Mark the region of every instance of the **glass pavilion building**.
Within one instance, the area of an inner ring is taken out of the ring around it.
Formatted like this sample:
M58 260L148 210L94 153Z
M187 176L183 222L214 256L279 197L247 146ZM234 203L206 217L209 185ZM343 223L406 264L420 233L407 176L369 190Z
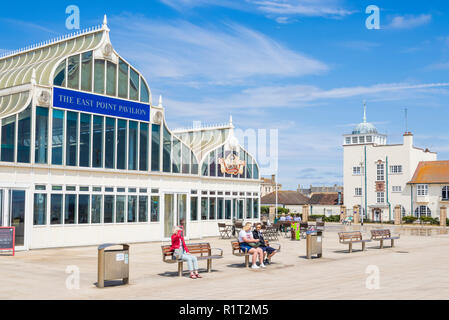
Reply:
M218 235L217 223L237 219L258 221L260 212L260 182L258 165L252 156L240 146L233 133L232 119L229 124L170 131L167 126L161 98L158 105L153 105L150 89L144 77L113 49L109 37L109 29L105 20L103 25L74 35L63 37L0 57L0 226L16 226L16 247L23 250L39 248L92 245L109 242L122 243L169 240L173 224L184 224L187 238L191 239Z

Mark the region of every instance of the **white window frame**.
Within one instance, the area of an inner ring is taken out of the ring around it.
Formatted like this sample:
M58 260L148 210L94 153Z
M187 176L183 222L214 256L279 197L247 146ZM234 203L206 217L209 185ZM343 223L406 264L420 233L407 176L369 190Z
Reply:
M362 196L362 188L356 187L355 190L355 196L359 197Z
M376 181L385 181L385 167L383 163L381 164L377 164L377 168L376 171L377 175L376 177Z
M381 204L385 203L385 193L383 192L377 192L376 197L376 203Z
M427 196L428 194L428 185L426 184L418 184L417 187L417 196Z
M402 186L392 186L392 192L397 193L402 192Z
M352 169L352 174L355 175L361 175L362 173L362 168L359 166L354 166Z
M390 173L393 174L401 174L403 173L403 169L402 165L394 165L390 166Z

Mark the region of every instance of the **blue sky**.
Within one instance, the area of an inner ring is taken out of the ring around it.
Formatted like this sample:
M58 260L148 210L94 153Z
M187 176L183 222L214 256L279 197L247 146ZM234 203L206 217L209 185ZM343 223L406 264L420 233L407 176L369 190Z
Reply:
M163 96L168 124L171 128L189 126L196 119L210 124L227 122L231 113L237 128L258 130L279 129L279 181L285 189L295 189L297 185L322 185L342 183L342 134L349 133L362 119L362 101L367 100L369 121L375 124L379 131L388 134L389 143L401 143L404 130L404 107L408 108L409 128L415 135L415 145L437 151L439 159L449 159L448 109L449 85L449 3L442 1L417 1L277 0L194 0L100 1L46 1L45 5L34 1L4 2L0 14L0 51L16 49L69 32L65 27L67 5L78 5L81 13L81 29L100 24L104 13L108 15L112 43L116 50L143 73L150 85L155 104L159 95ZM379 30L368 30L365 26L367 5L376 5L381 9Z

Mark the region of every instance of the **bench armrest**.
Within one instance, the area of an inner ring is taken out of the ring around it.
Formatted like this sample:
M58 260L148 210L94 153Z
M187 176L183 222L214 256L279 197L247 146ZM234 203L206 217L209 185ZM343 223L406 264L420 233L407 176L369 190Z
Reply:
M220 256L223 256L223 249L219 248L211 248L211 256L212 254L212 250L219 250L220 252Z

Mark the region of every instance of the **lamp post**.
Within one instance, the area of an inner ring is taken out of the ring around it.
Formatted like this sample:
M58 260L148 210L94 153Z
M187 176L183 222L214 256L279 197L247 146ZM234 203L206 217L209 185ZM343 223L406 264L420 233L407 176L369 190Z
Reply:
M363 226L364 217L363 206L363 190L364 192L363 183L364 166L364 162L362 161L360 162L361 172L360 171L361 179L361 192L362 190L361 199L360 213L361 217L361 226Z

